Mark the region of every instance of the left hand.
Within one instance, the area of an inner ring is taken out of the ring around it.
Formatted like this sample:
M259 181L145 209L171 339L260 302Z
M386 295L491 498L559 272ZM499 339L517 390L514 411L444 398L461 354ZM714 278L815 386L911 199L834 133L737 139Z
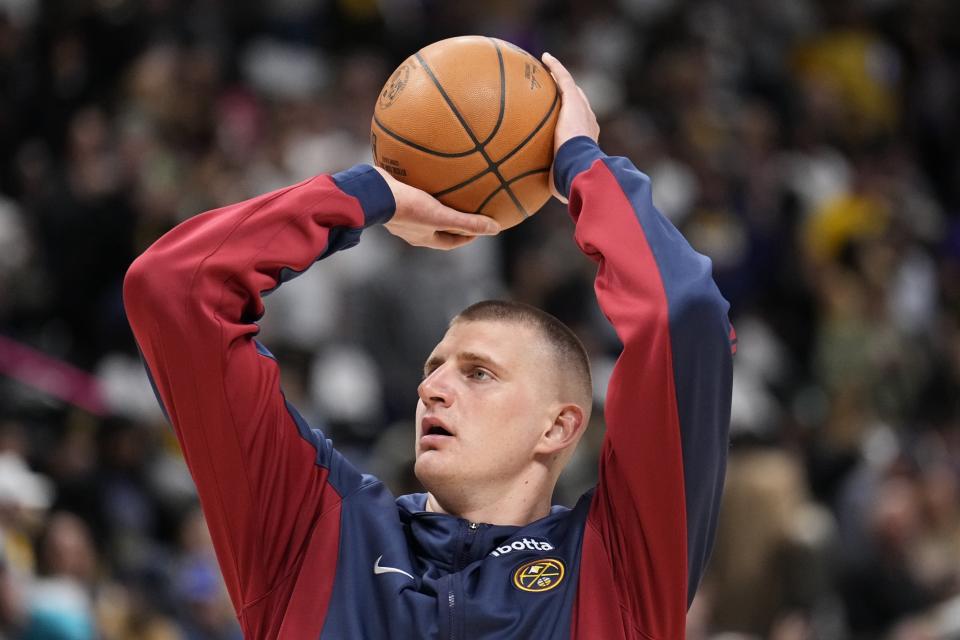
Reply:
M383 176L392 192L396 203L396 209L392 218L384 225L390 233L399 237L414 246L420 246L443 250L448 250L462 246L474 240L481 235L496 235L500 230L500 225L490 217L458 211L444 205L424 191L398 181L381 168L375 168Z

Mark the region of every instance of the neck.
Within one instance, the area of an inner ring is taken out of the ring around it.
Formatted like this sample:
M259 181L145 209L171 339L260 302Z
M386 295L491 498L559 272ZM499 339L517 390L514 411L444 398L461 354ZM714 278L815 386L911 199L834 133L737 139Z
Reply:
M427 496L426 511L452 515L472 522L502 525L523 526L548 515L550 511L553 486L523 478L514 481L506 488L498 487L493 491L430 491Z

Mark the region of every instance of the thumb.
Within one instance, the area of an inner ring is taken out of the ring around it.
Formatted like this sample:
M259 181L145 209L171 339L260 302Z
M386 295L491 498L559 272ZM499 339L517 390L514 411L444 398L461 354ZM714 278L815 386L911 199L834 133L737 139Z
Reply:
M433 206L430 215L437 227L453 233L468 235L495 235L500 232L501 227L494 219L482 214L478 214L462 212L449 207L432 198Z
M572 76L562 63L548 52L544 52L542 59L550 72L553 76L562 94L577 90L577 86Z

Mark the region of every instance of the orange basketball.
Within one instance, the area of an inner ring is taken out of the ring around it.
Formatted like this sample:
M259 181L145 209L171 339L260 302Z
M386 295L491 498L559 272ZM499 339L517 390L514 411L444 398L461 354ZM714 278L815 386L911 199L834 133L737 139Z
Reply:
M374 162L400 180L429 192L451 208L491 216L505 228L515 225L541 208L550 197L548 178L553 156L553 135L560 104L559 93L551 75L541 62L525 51L505 41L481 36L467 36L443 40L429 45L405 60L391 75L378 98L371 127L371 136Z

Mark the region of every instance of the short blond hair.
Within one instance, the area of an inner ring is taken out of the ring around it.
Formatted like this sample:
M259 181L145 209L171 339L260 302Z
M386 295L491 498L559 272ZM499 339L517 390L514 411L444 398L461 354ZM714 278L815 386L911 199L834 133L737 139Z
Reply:
M463 321L488 321L511 322L531 328L541 336L552 351L555 358L561 366L555 367L555 371L561 378L561 388L571 390L579 403L587 405L582 408L589 414L592 404L592 378L588 355L582 342L568 326L552 315L533 306L518 302L502 300L485 300L469 306L451 320L450 325Z

